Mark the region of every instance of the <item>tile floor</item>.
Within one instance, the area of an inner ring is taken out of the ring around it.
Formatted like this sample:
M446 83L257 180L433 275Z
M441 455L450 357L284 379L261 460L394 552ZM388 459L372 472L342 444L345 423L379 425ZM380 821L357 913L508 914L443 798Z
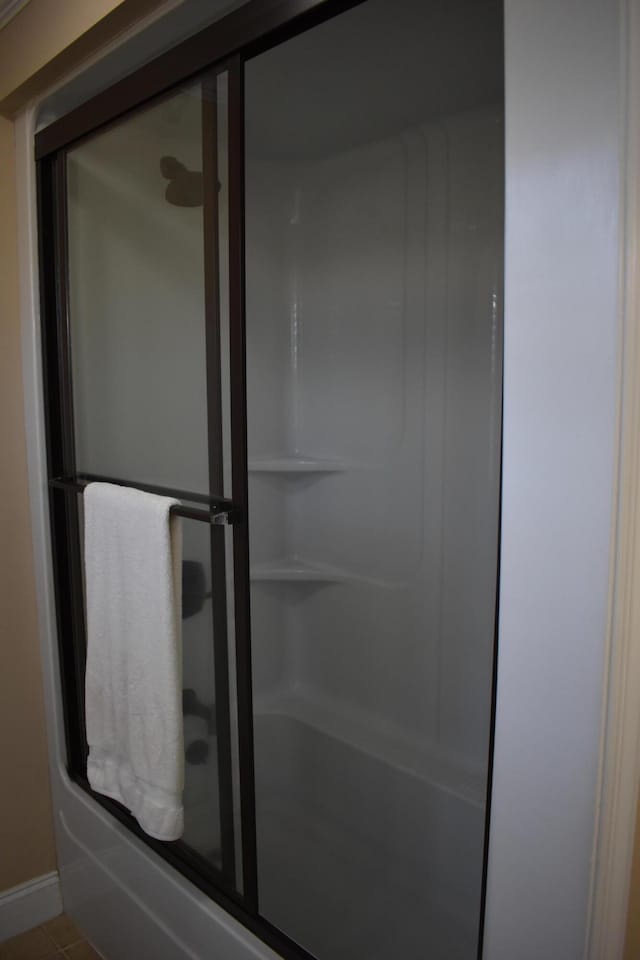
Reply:
M70 918L63 914L41 925L0 944L0 960L100 960L100 956L86 940Z

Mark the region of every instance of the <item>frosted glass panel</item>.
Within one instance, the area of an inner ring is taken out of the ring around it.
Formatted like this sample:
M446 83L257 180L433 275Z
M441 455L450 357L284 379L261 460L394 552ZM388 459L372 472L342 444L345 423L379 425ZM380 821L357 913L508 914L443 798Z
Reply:
M77 471L208 493L202 183L202 92L199 83L127 119L69 152L67 162L68 200L69 289Z
M489 757L498 532L501 345L503 171L502 34L500 4L436 3L371 1L253 59L246 67L246 288L251 600L259 899L260 913L320 960L476 959L480 924L486 791Z
M178 489L189 506L203 507L188 494L221 495L230 478L228 265L227 76L223 71L140 110L78 146L67 154L69 298L76 464L76 473ZM210 866L221 885L241 889L241 878L234 875L240 838L237 810L237 745L230 743L228 706L228 655L234 597L230 531L209 524L205 513L204 522L183 518L182 686L185 748L184 831L181 842L207 875ZM222 403L211 401L219 387ZM208 401L215 414L208 424ZM205 237L205 194L208 233ZM207 355L211 382L207 385Z
M183 713L185 757L183 802L184 810L184 831L181 839L204 859L222 870L222 856L218 762L218 742L215 697L215 667L213 637L213 581L211 565L211 549L208 525L183 518L181 522L183 547L183 613L182 626L183 648ZM83 567L84 531L83 498L78 497L80 525L80 550Z

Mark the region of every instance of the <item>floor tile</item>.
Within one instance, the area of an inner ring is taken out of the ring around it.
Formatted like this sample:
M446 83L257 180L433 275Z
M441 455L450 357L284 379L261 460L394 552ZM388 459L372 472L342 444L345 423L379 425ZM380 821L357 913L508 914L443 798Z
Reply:
M78 929L72 919L64 913L42 925L44 930L54 941L60 947L66 947L84 938L83 935Z
M0 960L43 960L59 956L59 949L47 934L40 928L36 928L0 944Z
M101 960L100 956L87 941L82 941L72 946L65 948L65 954L68 960Z

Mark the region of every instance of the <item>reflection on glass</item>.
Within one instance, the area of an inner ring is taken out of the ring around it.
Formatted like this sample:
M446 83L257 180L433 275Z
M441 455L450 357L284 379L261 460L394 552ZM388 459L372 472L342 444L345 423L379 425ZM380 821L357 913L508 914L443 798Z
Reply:
M261 914L321 960L394 960L398 957L470 960L478 955L495 613L499 473L502 234L502 5L408 1L370 1L248 62L246 72L246 248L247 362L252 628L259 896Z

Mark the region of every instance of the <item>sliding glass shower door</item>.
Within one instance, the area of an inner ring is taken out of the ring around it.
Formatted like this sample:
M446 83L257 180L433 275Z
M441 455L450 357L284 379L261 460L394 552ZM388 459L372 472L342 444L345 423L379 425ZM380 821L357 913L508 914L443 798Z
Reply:
M174 496L183 522L183 705L185 740L184 837L170 844L147 838L123 808L96 793L93 798L287 960L393 960L397 957L473 960L481 950L492 715L500 476L503 229L503 102L502 3L497 0L374 0L285 4L255 0L37 135L42 307L52 545L69 773L86 790L82 490L94 478Z
M470 960L477 955L481 912L495 620L500 447L502 233L503 189L500 5L370 1L255 58L246 65L246 297L250 552L258 879L260 913L320 960L389 960L399 956Z
M228 208L227 71L212 72L70 149L65 158L69 378L67 436L63 477L81 485L96 478L177 495L199 515L183 512L182 619L185 762L183 854L235 890L237 873L237 846L232 748L229 684L229 622L234 623L231 529L209 522L212 501L231 496L227 259ZM81 543L82 497L78 497L79 539Z

